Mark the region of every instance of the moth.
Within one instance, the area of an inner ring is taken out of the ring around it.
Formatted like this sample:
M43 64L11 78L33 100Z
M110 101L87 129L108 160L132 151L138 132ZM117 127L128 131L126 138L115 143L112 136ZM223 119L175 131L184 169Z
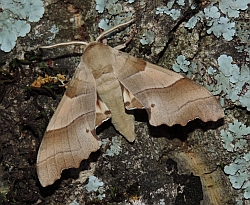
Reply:
M43 138L38 152L37 161L37 171L40 182L43 187L53 184L56 180L60 178L62 170L70 168L78 168L82 160L88 158L91 152L97 151L101 145L95 131L96 127L102 124L102 122L110 118L112 123L117 131L125 137L129 142L133 142L136 136L134 130L134 116L126 113L126 109L146 109L150 125L157 126L164 124L171 126L178 124L184 126L190 121L198 118L205 122L210 121L216 121L224 116L224 112L220 104L212 94L200 85L181 75L145 61L98 42L104 36L119 27L111 29L99 36L95 42L88 43L84 42L79 43L86 45L80 62L64 95L49 123ZM72 44L72 42L62 44L65 45ZM128 22L119 26L123 26L131 22Z

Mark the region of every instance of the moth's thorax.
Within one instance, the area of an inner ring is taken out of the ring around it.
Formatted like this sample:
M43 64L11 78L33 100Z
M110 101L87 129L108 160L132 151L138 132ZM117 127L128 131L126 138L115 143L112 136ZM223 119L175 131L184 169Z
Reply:
M114 63L114 53L115 49L98 42L91 42L86 48L83 54L82 59L87 68L90 69L93 74L95 79L99 78L102 75L106 73L112 72L112 66Z

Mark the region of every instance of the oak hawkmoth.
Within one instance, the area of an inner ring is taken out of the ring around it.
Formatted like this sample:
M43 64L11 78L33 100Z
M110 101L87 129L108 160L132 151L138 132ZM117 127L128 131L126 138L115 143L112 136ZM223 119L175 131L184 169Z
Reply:
M126 113L124 109L146 109L150 125L157 126L164 124L171 126L176 124L185 125L190 121L198 118L205 122L210 121L216 121L224 116L224 112L220 104L214 96L202 86L179 74L137 58L96 41L89 43L82 42L86 47L81 58L81 60L70 83L47 128L40 146L37 159L37 168L38 176L42 186L47 186L54 183L61 175L63 169L79 167L81 161L88 158L91 152L97 151L100 147L100 142L96 135L95 128L100 125L104 121L110 118L116 130L120 132L129 142L133 142L136 136L134 130L134 116Z

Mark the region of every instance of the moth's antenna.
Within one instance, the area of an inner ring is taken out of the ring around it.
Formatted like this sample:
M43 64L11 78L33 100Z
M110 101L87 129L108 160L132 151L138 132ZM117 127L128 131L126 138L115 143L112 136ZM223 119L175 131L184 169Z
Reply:
M49 48L53 48L61 46L74 45L88 45L89 43L82 41L69 41L71 42L60 43L52 45L46 46L40 46L40 48L45 48L45 49ZM129 24L135 21L136 19L134 18L127 22L116 26L105 31L98 37L97 36L96 42L100 41L105 36L111 32Z
M88 45L89 43L81 41L69 41L71 42L60 43L48 46L42 46L39 48L54 48L60 46L75 45Z
M114 26L114 27L109 29L105 31L100 35L98 36L96 40L97 42L101 40L105 36L111 32L113 32L113 31L129 24L135 21L137 19L135 18L133 19L132 19L129 21L125 23L117 25L118 26Z

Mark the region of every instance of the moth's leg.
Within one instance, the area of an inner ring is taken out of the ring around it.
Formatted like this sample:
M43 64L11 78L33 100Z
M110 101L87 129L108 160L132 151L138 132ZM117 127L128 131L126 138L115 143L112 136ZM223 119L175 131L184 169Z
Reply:
M102 42L104 45L108 45L107 39L103 39Z
M135 26L132 33L132 34L127 41L123 44L119 45L113 48L120 50L126 47L134 37L137 32L137 30Z
M63 85L58 85L58 87L63 87L67 88L69 84L70 81L69 81L66 83L61 82L62 84Z

